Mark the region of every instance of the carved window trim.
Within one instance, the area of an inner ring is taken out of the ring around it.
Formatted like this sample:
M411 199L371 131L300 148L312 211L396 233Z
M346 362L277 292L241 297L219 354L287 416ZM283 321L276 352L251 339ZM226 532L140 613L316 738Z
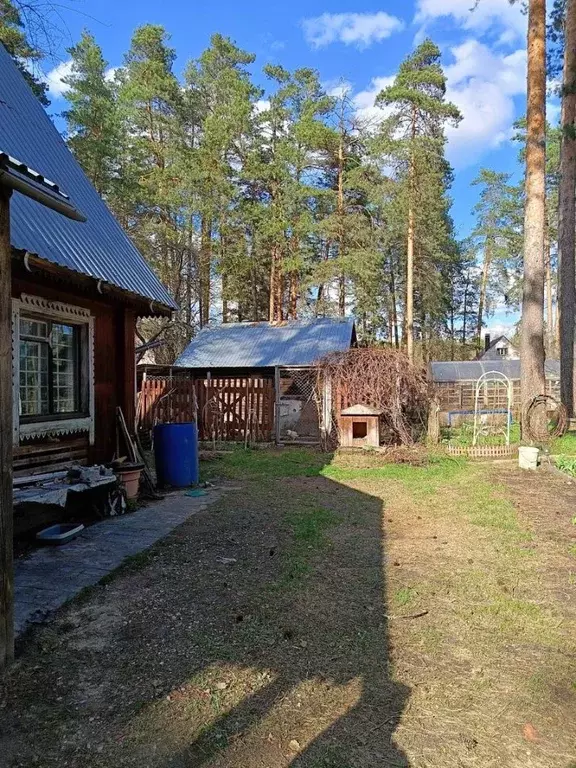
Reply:
M87 309L57 301L53 301L37 296L22 294L20 299L12 299L12 351L13 373L13 442L15 446L25 439L81 433L88 433L90 446L94 443L95 426L94 421L95 406L94 391L94 316ZM38 421L20 422L20 315L30 313L50 319L72 323L78 326L85 326L87 331L83 349L82 375L86 377L87 385L88 415L80 416L55 420L43 420L40 416Z

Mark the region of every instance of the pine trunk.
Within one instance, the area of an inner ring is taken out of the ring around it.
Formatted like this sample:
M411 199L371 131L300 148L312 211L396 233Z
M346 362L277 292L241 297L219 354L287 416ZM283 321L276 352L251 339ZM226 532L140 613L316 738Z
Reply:
M210 315L211 281L211 238L212 224L207 216L203 216L201 223L200 264L199 276L200 290L200 327L208 326Z
M554 347L554 329L553 306L552 281L551 247L548 224L547 223L545 235L545 284L546 306L546 352L548 356L552 356Z
M298 295L299 277L297 272L292 272L290 275L289 287L288 310L288 315L290 319L297 319Z
M561 401L566 407L571 417L574 412L574 315L576 302L575 241L576 216L575 212L576 162L576 0L568 0L566 10L565 43L562 107L562 137L560 161L559 202L559 227L558 242L559 258L558 315L560 350L560 377Z
M412 143L408 182L409 186L408 217L407 248L406 294L406 348L409 359L414 362L414 241L415 237L414 226L414 202L415 174L414 145L416 137L416 108L414 107L412 111L411 137Z
M476 332L478 348L480 351L482 348L482 331L484 319L484 310L485 306L489 273L492 257L492 244L488 242L485 243L483 264L480 287L479 295L478 312Z
M281 259L279 245L274 245L272 251L270 279L270 291L269 318L270 322L277 322L283 320L283 278L281 268Z
M407 259L406 288L406 346L408 357L412 362L414 359L414 340L413 336L414 330L414 280L414 214L411 202L408 213Z
M545 392L544 353L544 266L546 152L545 147L546 77L546 0L530 0L528 12L528 47L526 158L526 197L524 231L524 270L520 345L521 367L521 401L523 410L527 408L535 397ZM541 419L545 418L545 414L541 412Z
M344 211L344 198L343 181L344 159L343 134L343 126L341 120L340 131L340 135L338 151L338 218L339 222L338 226L339 252L339 258L341 265L345 256L345 234ZM341 266L342 271L339 278L338 299L338 310L341 317L345 316L346 310L346 279L345 274Z
M395 265L393 259L392 254L390 254L390 278L389 282L391 302L391 320L393 335L393 341L396 349L400 349L400 344L398 320L397 304L396 285L394 270Z

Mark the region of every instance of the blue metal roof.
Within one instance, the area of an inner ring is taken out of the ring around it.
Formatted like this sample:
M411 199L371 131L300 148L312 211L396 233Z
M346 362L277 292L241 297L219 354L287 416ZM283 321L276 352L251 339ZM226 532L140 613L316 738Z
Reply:
M283 366L310 366L329 353L347 350L353 341L354 321L349 318L336 319L323 318L311 320L288 321L281 324L272 324L268 322L244 323L231 323L202 329L176 361L175 366L189 368L212 369L217 368L253 368Z
M0 43L0 149L56 183L69 196L71 202L88 217L85 223L71 220L20 194L14 194L11 205L11 240L14 248L26 251L52 263L89 276L170 308L177 308L173 300L150 267L117 222L82 170L38 100L33 94L10 56Z
M431 362L432 380L437 383L444 382L475 381L486 372L495 371L502 373L512 380L520 380L520 360L477 360L473 361ZM558 360L547 360L545 364L546 376L551 379L559 378L560 370Z

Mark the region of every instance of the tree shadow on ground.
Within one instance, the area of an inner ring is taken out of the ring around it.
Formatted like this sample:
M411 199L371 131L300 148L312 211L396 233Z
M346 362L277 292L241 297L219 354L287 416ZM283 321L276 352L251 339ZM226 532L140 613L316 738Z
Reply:
M101 587L67 607L51 624L35 633L25 644L0 716L5 765L36 765L37 754L43 766L190 768L408 768L409 761L394 741L394 734L409 695L409 688L392 680L385 577L386 543L383 533L383 500L335 481L322 473L332 457L309 453L297 464L290 451L267 454L254 453L257 471L246 470L246 480Z
M253 559L249 567L250 578L272 587L267 597L275 602L277 631L269 642L249 649L241 643L241 653L221 654L205 660L209 664L217 661L271 670L273 681L216 720L195 742L185 747L167 763L170 767L211 765L215 768L291 766L295 768L355 768L361 766L409 767L407 758L394 742L393 735L409 695L409 688L392 680L385 583L385 547L382 500L322 476L319 471L318 476L277 479L272 492L289 492L285 500L288 521L299 515L313 517L318 509L324 510L331 522L326 524L326 546L311 552L305 533L302 547L298 545L299 526L288 535L281 515L268 515L265 508L251 518L242 538L258 542L264 529L267 552ZM262 614L262 606L249 602L235 618L248 614L248 623ZM240 594L254 594L246 582L235 582L233 588ZM295 511L290 497L305 507ZM312 570L302 575L297 570L308 567ZM300 556L310 561L306 564L299 562Z

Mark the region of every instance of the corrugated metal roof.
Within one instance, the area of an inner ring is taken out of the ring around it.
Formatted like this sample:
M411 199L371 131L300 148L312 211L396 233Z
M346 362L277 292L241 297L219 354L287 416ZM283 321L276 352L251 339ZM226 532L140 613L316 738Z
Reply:
M474 381L486 372L495 371L502 373L512 380L520 380L520 360L479 360L475 361L437 362L431 362L432 377L434 382ZM547 378L559 378L560 368L559 360L547 360L545 365Z
M350 347L353 337L354 321L348 318L342 319L321 318L312 320L288 321L280 325L274 325L267 322L249 323L231 323L202 329L176 361L176 367L212 369L217 368L252 368L282 366L310 366L328 353L345 350Z
M19 194L14 194L11 205L11 238L13 247L32 253L49 262L109 283L117 287L171 308L176 308L172 298L119 225L87 178L38 100L32 93L10 56L0 43L0 151L8 153L49 179L53 179L87 217L86 223L71 220Z

